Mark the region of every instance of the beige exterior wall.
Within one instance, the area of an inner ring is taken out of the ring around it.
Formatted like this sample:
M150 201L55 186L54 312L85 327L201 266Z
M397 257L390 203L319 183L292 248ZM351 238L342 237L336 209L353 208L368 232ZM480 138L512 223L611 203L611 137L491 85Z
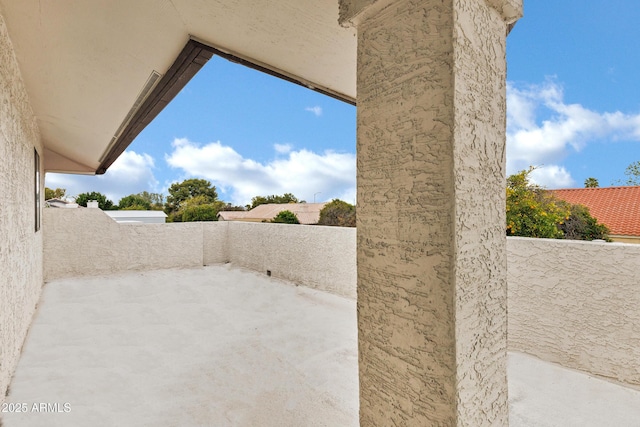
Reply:
M269 269L272 276L355 299L355 230L335 227L305 226L279 224L230 222L208 222L153 224L118 224L99 209L50 209L44 209L45 253L45 281L66 277L107 274L120 271L188 267L230 262L238 266L264 273Z
M103 275L121 271L186 267L203 266L203 247L204 232L202 223L140 224L118 224L99 209L66 209L46 208L44 212L44 276L46 281L66 277L89 275ZM208 252L207 256L213 259L219 258L214 253Z
M610 239L614 242L627 243L640 244L640 237L629 236L615 235L609 235Z
M476 0L385 1L341 0L342 22L356 22L358 33L358 142L358 295L360 398L360 422L364 425L508 425L506 368L507 330L507 303L504 222L506 78L505 43L507 28L504 1L489 2ZM517 7L511 23L522 11Z
M203 261L204 265L208 265L226 263L231 261L229 250L229 228L233 225L224 221L218 221L216 222L202 222L204 240L203 241Z
M508 253L509 313L508 333L510 350L522 351L548 361L640 387L640 246L628 244L516 238L509 238L507 244Z
M35 232L34 187L34 148L39 151L41 168L44 162L43 150L38 129L21 76L12 45L2 16L0 14L0 187L2 194L0 205L0 402L4 401L6 390L15 367L42 288L42 231Z
M508 341L510 350L520 351L575 369L640 386L640 296L637 273L640 269L640 245L538 239L508 238ZM170 224L117 224L98 209L44 209L45 273L47 279L82 275L103 274L133 269L151 269L195 266L229 262L265 274L269 269L273 276L352 298L356 295L356 231L350 228L221 222ZM6 326L15 321L3 318L3 349L8 348ZM20 316L24 335L31 311ZM2 304L14 297L3 288ZM34 290L31 303L35 303L38 294ZM8 310L4 304L2 314Z
M356 230L352 228L259 223L228 222L229 228L228 244L229 260L234 264L266 274L268 269L272 276L351 298L356 298L356 270L355 266L356 254Z
M505 186L506 166L506 29L503 6L509 3L502 0L490 2L474 0L454 0L454 100L455 104L453 158L453 182L455 198L454 217L454 252L457 260L453 267L455 311L457 426L508 426L507 378L507 262L505 242L506 204Z

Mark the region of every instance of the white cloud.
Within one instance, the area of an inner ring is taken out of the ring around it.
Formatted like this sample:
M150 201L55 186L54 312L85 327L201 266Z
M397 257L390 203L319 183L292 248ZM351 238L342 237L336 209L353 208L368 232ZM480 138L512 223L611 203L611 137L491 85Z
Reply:
M153 174L154 162L152 157L147 154L138 154L133 151L125 151L113 164L104 175L95 176L51 173L47 173L45 181L47 188L65 188L67 196L75 196L81 193L97 191L103 194L116 203L124 196L145 191L158 192L158 182Z
M314 106L312 107L306 107L305 110L306 111L312 112L314 115L318 117L322 115L323 111L322 107L318 106Z
M538 168L533 171L530 176L532 182L546 188L568 188L574 186L575 182L568 171L563 167L555 165L550 165Z
M275 145L274 143L274 148L277 153L284 154L288 154L292 149L293 148L291 144L280 144L276 143Z
M512 83L507 84L507 175L525 169L532 165L540 167L531 175L538 183L553 188L573 185L574 181L569 172L560 164L571 152L579 152L589 143L600 140L631 140L640 141L640 114L632 115L622 113L618 111L602 113L590 110L579 104L565 104L563 89L555 80L548 80L541 85L529 85L520 87Z
M320 192L316 197L316 201L321 201L344 197L355 198L356 163L354 154L329 151L319 154L304 149L288 152L286 157L280 158L264 164L242 156L230 147L214 142L203 145L184 139L177 139L172 143L173 152L165 157L167 162L173 168L181 169L186 176L207 178L224 194L222 198L233 203L243 205L249 202L251 198L257 195L282 194L289 192L308 202L313 201L313 194Z

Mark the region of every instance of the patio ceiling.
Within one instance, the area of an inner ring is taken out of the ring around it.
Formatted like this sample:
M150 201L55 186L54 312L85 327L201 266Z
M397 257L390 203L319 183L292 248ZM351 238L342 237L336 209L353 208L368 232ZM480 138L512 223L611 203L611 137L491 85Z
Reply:
M104 172L104 160L118 133L146 85L152 86L150 79L154 71L164 76L190 39L195 39L219 52L252 64L337 97L353 102L355 98L356 39L354 30L338 26L338 0L282 0L267 2L259 0L91 0L0 0L0 12L4 16L45 147L45 169L49 171L87 173Z

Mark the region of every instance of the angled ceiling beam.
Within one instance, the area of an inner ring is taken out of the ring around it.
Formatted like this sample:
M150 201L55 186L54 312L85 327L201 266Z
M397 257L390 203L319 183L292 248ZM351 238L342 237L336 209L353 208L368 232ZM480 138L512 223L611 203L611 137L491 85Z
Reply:
M249 59L244 58L230 52L224 51L196 40L190 39L167 72L160 80L138 109L132 115L128 123L123 123L124 128L120 134L116 136L103 155L99 166L95 173L99 175L104 173L142 131L169 103L191 79L206 63L212 56L217 55L231 61L299 85L350 104L355 106L355 100L351 98L324 88L317 87L312 84L297 77Z
M158 83L133 116L116 140L107 150L95 174L104 174L112 164L125 150L138 135L169 103L214 54L208 46L193 40L189 40L175 61Z

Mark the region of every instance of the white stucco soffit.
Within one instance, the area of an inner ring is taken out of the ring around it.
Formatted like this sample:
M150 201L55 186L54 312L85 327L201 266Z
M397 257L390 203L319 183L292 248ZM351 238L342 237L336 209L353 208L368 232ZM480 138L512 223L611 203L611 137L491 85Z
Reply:
M187 43L191 39L314 88L347 100L355 100L356 44L355 30L338 25L338 0L280 0L267 2L260 0L96 0L88 1L62 0L0 0L0 6L45 146L59 157L45 162L48 170L86 173L104 167L104 157L143 90L154 74L164 77Z

